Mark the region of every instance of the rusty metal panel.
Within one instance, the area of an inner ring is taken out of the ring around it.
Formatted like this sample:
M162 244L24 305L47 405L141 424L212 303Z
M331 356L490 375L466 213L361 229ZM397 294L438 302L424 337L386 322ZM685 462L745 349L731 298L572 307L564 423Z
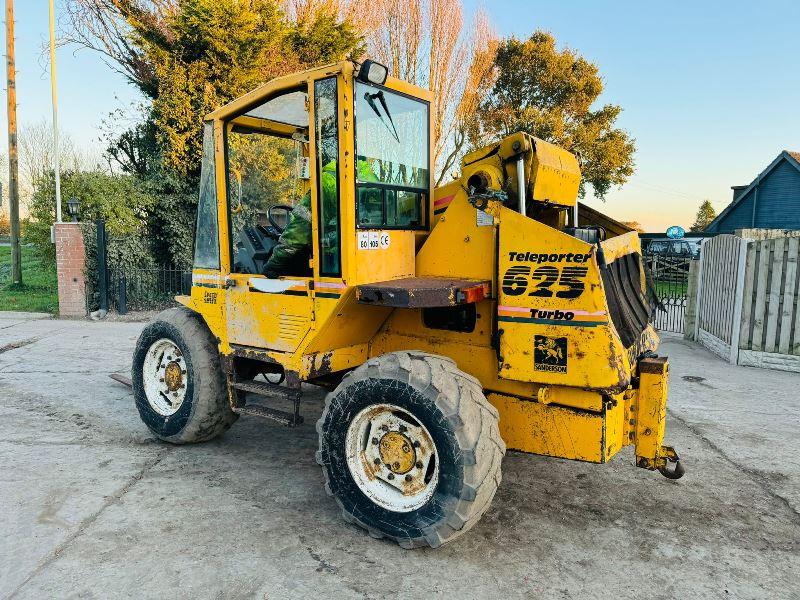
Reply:
M500 433L508 448L525 452L597 463L605 462L604 439L605 413L596 413L524 400L514 397L490 393L486 397L500 412Z
M435 277L423 278L414 277L357 286L356 296L359 303L400 308L446 307L478 302L489 296L490 282L460 279L433 278Z
M668 363L666 357L657 357L640 360L638 369L640 380L638 397L634 403L635 427L635 443L637 462L640 466L652 468L659 467L665 463L661 452L665 429L667 394Z

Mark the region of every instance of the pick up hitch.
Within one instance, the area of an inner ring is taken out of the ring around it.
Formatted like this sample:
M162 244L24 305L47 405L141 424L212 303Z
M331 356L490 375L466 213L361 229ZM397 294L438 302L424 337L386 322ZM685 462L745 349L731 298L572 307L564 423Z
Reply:
M666 463L657 469L665 478L676 480L681 478L685 473L685 469L681 463L677 454L673 448L669 447L662 447L665 452ZM674 463L674 468L670 469L668 465L670 463Z
M686 472L674 448L661 444L664 439L666 416L668 363L666 357L646 356L639 361L639 389L631 410L634 429L633 438L635 443L636 463L639 467L656 470L669 479L680 479ZM668 463L673 463L674 467L670 468Z

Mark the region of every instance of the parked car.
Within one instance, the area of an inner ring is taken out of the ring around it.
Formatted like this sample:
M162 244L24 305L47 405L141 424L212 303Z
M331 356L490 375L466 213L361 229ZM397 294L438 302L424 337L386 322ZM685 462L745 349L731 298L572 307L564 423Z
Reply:
M657 239L651 241L645 250L645 254L654 255L681 257L699 257L700 251L700 239L694 239L690 240L684 239L677 240L667 239Z

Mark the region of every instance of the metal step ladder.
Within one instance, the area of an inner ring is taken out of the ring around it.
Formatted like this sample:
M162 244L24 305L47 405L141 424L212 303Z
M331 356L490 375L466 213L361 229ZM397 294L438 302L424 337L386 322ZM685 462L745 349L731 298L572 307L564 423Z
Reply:
M245 414L269 419L290 427L301 425L305 421L299 412L299 407L302 393L300 388L290 388L262 381L246 380L244 381L235 381L231 384L233 388L241 393L237 394L239 402L233 407L234 413ZM267 399L271 398L292 401L294 411L290 412L274 408L262 403L247 402L245 396L248 393Z

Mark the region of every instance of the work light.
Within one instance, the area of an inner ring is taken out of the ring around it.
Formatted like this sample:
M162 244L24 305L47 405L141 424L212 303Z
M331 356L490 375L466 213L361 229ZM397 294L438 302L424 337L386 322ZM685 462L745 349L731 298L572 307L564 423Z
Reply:
M362 64L358 74L357 79L363 82L379 85L383 85L388 77L388 69L386 66L371 60L365 60Z

